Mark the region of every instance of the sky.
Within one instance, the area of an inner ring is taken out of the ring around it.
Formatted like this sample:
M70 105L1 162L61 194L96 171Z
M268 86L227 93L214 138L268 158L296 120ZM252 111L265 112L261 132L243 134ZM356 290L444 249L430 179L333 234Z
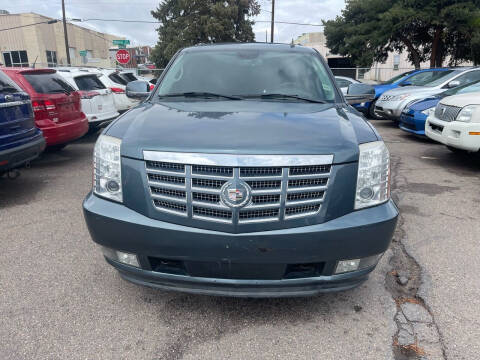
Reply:
M98 18L107 19L119 19L156 21L149 12L158 6L160 0L65 0L67 18L92 19ZM321 24L321 20L331 19L338 15L345 5L345 0L275 0L275 15L276 21L316 24ZM155 45L158 38L156 30L159 24L131 23L111 22L91 20L76 24L102 32L122 36L130 40L132 45ZM54 18L61 18L61 0L0 0L0 9L9 11L10 13L33 12ZM323 27L280 24L275 24L275 42L289 42L303 33L322 31ZM261 6L262 12L253 20L262 21L270 21L271 13L271 0L258 0ZM268 30L268 39L270 39L270 23L257 22L254 27L257 41L264 41Z

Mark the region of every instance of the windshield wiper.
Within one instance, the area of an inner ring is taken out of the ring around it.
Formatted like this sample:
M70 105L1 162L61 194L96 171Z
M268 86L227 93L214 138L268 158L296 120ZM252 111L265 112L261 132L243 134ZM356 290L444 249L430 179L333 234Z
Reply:
M302 97L298 95L292 94L269 93L268 93L266 94L242 95L239 95L243 98L252 98L271 99L275 99L288 98L295 99L308 102L325 104L327 102L325 101L319 100Z
M185 92L183 93L179 93L163 94L157 95L160 97L193 97L201 98L212 97L217 97L229 99L234 100L242 100L242 98L240 97L228 95L219 94L207 92Z

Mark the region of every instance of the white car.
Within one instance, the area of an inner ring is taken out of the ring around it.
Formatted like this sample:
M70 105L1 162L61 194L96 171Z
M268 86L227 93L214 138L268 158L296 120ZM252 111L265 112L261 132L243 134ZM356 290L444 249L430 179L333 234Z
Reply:
M454 151L479 152L480 148L480 92L474 92L447 97L442 100L426 120L425 129L425 134L430 138L446 145L450 150Z
M59 68L57 72L72 86L81 93L81 101L82 111L86 114L91 130L108 123L118 116L119 112L116 110L113 92L100 81L101 73L97 71L74 68Z
M349 77L339 76L335 76L335 79L338 86L341 90L344 95L346 95L348 90L349 85L353 84L357 84L361 82Z
M137 105L139 101L134 99L128 98L125 91L127 82L122 78L117 70L113 69L95 69L102 74L99 78L102 83L111 90L114 96L115 106L118 112L122 113Z
M416 101L441 93L448 89L453 88L480 80L480 68L458 68L442 71L432 72L434 80L426 83L421 86L409 86L396 88L385 92L377 101L375 105L375 112L378 116L397 121L399 120L402 112L408 105L412 104Z

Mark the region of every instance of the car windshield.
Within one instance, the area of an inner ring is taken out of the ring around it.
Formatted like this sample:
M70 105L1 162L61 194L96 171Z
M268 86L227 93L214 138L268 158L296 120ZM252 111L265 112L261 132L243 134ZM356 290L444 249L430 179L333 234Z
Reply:
M424 86L429 83L438 79L442 78L450 73L453 70L448 70L444 71L426 71L412 75L412 76L405 81L409 82L411 85L416 86Z
M157 94L161 96L188 93L206 93L219 95L218 99L227 96L234 96L241 98L267 97L274 100L277 96L283 100L296 101L308 100L333 102L335 98L335 86L329 76L327 70L321 61L319 56L312 52L247 49L197 49L180 54L168 71L158 89Z
M456 76L462 72L464 72L461 70L448 70L441 73L444 75L434 80L423 85L423 86L430 87L435 87L440 85Z
M442 93L443 96L449 96L467 93L474 92L480 92L480 80L478 80L478 81L461 86L451 89L448 90Z
M400 80L405 78L407 76L415 72L417 70L413 70L413 71L406 72L398 75L382 83L383 84L387 85L388 84L392 84Z

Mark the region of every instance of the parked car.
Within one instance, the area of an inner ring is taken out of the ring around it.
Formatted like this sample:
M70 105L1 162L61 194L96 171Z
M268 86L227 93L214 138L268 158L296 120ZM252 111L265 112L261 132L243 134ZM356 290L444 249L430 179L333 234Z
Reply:
M87 71L93 72L97 72L101 73L99 79L106 87L112 91L113 96L116 110L120 113L122 113L137 105L139 103L138 100L127 98L125 91L127 82L120 77L117 70L113 69L87 69Z
M432 68L430 69L422 69L409 71L396 76L378 85L374 85L375 91L375 97L374 101L353 105L356 109L366 114L371 118L376 119L380 118L374 111L376 102L386 91L400 87L421 86L438 78L444 75L443 72L447 71L447 68Z
M132 81L141 80L148 82L150 88L152 91L156 83L156 79L151 79L140 76L134 74L133 71L124 70L119 73L119 74L127 83Z
M71 86L53 69L13 68L3 68L2 70L26 92L30 95L35 119L36 126L41 129L45 138L47 147L51 150L60 150L70 142L82 137L88 130L88 122L87 118L81 109L80 94Z
M480 80L480 68L475 67L473 68L458 68L445 71L442 76L433 81L421 86L410 86L406 88L399 88L387 91L382 95L376 103L375 112L382 117L396 121L399 121L403 109L414 102L442 92L448 89L453 88Z
M94 70L87 71L77 68L62 68L57 71L67 82L81 94L81 106L88 119L90 130L94 130L110 122L120 114L116 110L113 91L103 84L99 78L103 74Z
M390 244L398 213L389 193L390 171L388 150L379 135L359 112L344 101L361 102L373 99L374 89L367 84L352 84L344 98L325 61L317 51L309 47L254 43L197 46L185 49L175 55L153 92L146 81L129 82L126 94L146 100L113 122L98 139L94 152L95 173L93 190L86 198L83 205L86 222L93 240L101 245L106 259L126 279L136 283L167 289L218 295L263 297L311 295L324 291L349 289L364 282Z
M357 84L360 83L360 82L352 78L341 76L335 76L335 80L337 85L341 90L343 94L347 94L348 89L349 85L353 84Z
M6 75L0 69L0 176L6 172L21 166L38 157L45 147L45 140L40 130L36 127L30 98L27 94Z
M474 92L480 92L480 81L476 81L476 82L457 87L418 101L406 107L402 112L399 125L400 129L421 136L425 136L425 123L428 116L434 111L436 106L440 100L448 96L459 94Z
M446 97L437 105L434 112L430 114L426 121L425 129L425 133L428 137L445 145L451 150L455 152L470 153L479 153L480 149L480 92L473 92Z

